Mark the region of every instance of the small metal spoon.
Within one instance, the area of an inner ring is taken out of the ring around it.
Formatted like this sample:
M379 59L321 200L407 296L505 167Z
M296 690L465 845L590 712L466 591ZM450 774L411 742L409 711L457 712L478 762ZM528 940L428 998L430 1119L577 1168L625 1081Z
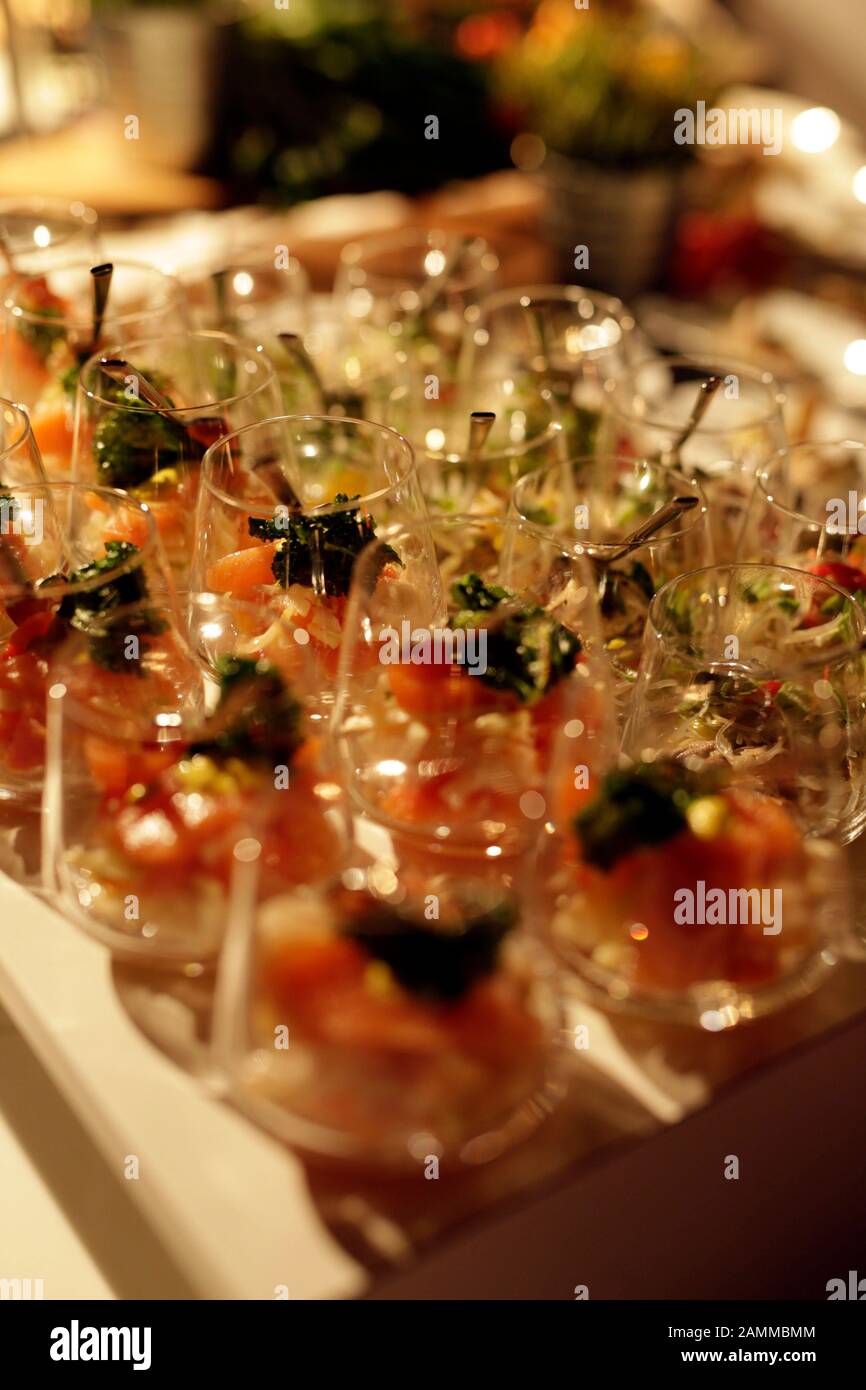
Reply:
M114 268L113 263L104 263L91 268L91 272L93 292L93 310L92 335L88 355L94 353L97 349L102 330L111 284Z
M470 421L469 438L467 454L469 461L474 462L479 460L483 452L488 438L495 422L496 416L494 412L475 411L470 414Z
M670 448L663 452L664 460L679 464L681 450L700 423L711 402L722 383L722 376L710 375L700 383L698 394L688 419Z
M674 498L644 521L622 544L613 554L602 556L592 555L597 564L605 566L622 559L645 543L648 539L670 522L676 519L682 514L698 505L699 497L692 495Z

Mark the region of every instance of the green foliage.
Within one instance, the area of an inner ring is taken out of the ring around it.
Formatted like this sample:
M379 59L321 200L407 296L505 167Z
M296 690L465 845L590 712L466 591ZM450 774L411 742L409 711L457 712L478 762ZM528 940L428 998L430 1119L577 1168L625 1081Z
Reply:
M273 521L250 518L248 525L250 534L264 540L279 541L273 560L272 571L276 582L285 588L298 584L330 597L340 597L348 594L355 561L363 548L376 537L373 517L357 508L348 508L344 511L310 516L290 513ZM396 551L385 545L381 552L381 565L390 562L400 563ZM345 494L337 494L333 502L338 505L354 501Z
M182 463L190 450L186 431L169 417L126 401L128 408L106 411L97 424L93 441L93 455L99 481L105 485L125 489L141 486L163 469L175 467Z

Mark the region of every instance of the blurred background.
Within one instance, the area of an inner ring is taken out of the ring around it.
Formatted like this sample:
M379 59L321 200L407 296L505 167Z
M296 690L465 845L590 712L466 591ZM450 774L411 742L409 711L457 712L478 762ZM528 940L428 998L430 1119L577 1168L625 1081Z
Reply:
M96 209L110 250L112 233L124 233L123 249L182 274L196 263L287 244L318 290L329 289L341 246L356 237L414 224L471 230L487 237L499 256L502 282L575 281L618 293L640 309L644 328L663 345L682 352L724 344L781 371L816 378L842 403L861 409L866 388L866 141L866 104L859 69L866 10L848 0L611 0L141 0L0 0L0 198L49 195ZM785 133L781 154L768 158L757 145L714 147L674 143L674 112L699 102L780 111Z

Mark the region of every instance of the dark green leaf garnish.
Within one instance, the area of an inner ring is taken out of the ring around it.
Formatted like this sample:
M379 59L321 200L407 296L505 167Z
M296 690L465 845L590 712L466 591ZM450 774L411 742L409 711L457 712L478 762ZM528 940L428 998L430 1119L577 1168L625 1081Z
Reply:
M486 584L477 573L472 572L452 585L452 599L462 607L451 619L451 626L458 629L481 628L486 629L486 669L472 678L481 680L498 690L516 695L524 703L538 702L559 680L574 671L581 649L580 639L537 604L516 607L490 626L487 618L504 604L510 605L516 601L518 595L503 586Z
M176 467L191 455L190 437L185 429L169 417L128 401L128 409L107 412L97 425L93 441L93 454L99 481L106 485L126 489L139 487L163 470Z
M166 625L155 610L145 607L135 614L123 614L123 620L113 624L112 616L116 611L141 602L148 597L147 583L141 568L135 568L115 576L96 588L85 592L68 594L59 602L58 615L76 629L90 636L90 655L95 662L109 670L144 674L140 662L128 656L127 638L155 635L165 630ZM73 585L90 581L119 568L138 554L138 548L128 542L110 541L105 544L105 555L66 576L56 576L56 580Z
M208 721L202 737L191 746L191 752L217 756L264 760L276 765L289 765L294 754L303 742L303 707L287 687L277 669L267 662L235 657L223 657L216 665L221 694L217 708Z
M435 1002L451 1002L459 999L479 980L494 971L502 941L517 921L517 910L512 902L504 900L487 910L480 910L453 923L427 922L421 915L394 907L368 896L346 892L341 899L347 908L340 929L376 959L385 963L403 988Z
M596 799L574 819L573 826L585 861L605 871L610 870L621 858L644 847L661 844L679 834L687 827L686 812L689 804L698 797L709 794L712 788L706 777L702 779L677 764L640 764L631 769L614 771L606 776Z
M354 563L364 546L375 539L375 524L372 516L356 507L322 516L289 514L270 520L251 518L248 523L250 534L265 540L279 541L272 564L272 571L276 582L285 588L298 584L330 597L339 597L348 595ZM381 566L389 562L401 563L396 553L390 546L382 546ZM338 494L333 501L339 505L358 500L359 495L351 499L346 494Z

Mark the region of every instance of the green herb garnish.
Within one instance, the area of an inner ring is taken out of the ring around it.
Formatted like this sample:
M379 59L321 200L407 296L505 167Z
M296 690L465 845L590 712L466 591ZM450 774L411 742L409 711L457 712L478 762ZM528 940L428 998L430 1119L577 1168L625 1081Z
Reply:
M191 746L190 754L203 753L213 756L266 760L273 764L288 764L304 740L303 725L303 707L288 688L278 670L268 662L236 657L222 657L216 666L220 689L219 702L201 738Z
M452 585L452 598L460 607L449 623L455 629L484 628L486 635L486 669L473 676L500 691L514 694L524 703L534 703L541 699L556 683L574 670L581 650L580 639L538 605L520 605L489 627L482 619L502 606L514 604L518 595L503 586L486 584L477 573L472 572Z
M93 454L99 480L109 486L127 489L138 487L150 480L158 471L179 466L190 453L189 437L186 430L169 417L129 401L128 409L108 412L98 423L93 440Z
M288 513L273 520L250 518L248 525L250 534L264 540L278 542L272 564L273 579L284 588L298 584L330 597L340 597L348 594L355 561L363 548L376 538L374 519L357 506L342 511L319 516ZM381 565L391 562L400 563L398 555L390 546L382 546L380 558ZM358 500L360 495L350 499L346 494L338 494L333 501L338 505Z
M686 812L691 802L708 794L708 782L676 764L640 764L631 769L614 771L606 776L596 799L574 819L573 826L585 861L605 871L610 870L621 858L642 848L662 844L687 828Z
M480 979L492 973L495 968L501 943L517 921L517 910L512 902L504 900L487 910L478 911L461 919L455 924L435 923L419 920L419 916L367 896L359 903L352 901L357 895L348 893L345 899L348 909L340 929L376 959L387 965L401 986L411 992L436 1002L452 1002L460 998Z

